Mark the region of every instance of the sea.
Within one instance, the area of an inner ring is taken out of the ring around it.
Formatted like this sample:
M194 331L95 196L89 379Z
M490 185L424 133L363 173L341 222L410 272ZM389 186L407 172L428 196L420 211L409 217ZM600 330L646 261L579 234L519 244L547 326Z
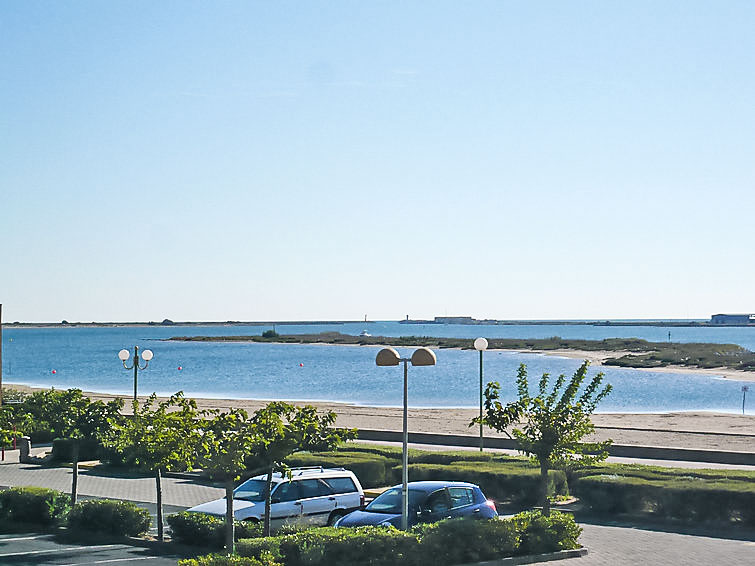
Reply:
M258 335L274 326L226 325L218 326L15 327L6 325L3 331L3 382L64 389L72 388L123 395L126 399L133 394L133 371L125 370L117 355L120 349L152 349L155 358L138 375L139 394L169 395L178 391L196 397L307 401L328 401L375 406L402 406L403 391L403 368L375 366L377 347L229 342L189 342L167 341L172 336L223 335ZM412 336L511 338L545 338L600 339L618 337L636 337L654 341L671 341L733 343L755 350L755 327L614 326L569 324L466 325L460 324L403 324L385 321L341 323L276 325L275 330L282 334L308 334L331 331L358 336L364 330L374 336ZM613 392L598 406L598 412L629 412L708 411L739 413L755 413L755 384L750 383L752 402L743 389L748 382L682 371L670 373L592 365L589 375L604 372L604 382L612 384ZM436 349L437 366L409 367L408 404L413 407L477 407L479 403L479 355L475 350ZM572 375L581 360L523 352L490 351L483 353L484 382L498 381L503 400L515 399L517 368L526 363L531 384L536 384L543 373ZM412 348L397 348L402 355L411 356Z

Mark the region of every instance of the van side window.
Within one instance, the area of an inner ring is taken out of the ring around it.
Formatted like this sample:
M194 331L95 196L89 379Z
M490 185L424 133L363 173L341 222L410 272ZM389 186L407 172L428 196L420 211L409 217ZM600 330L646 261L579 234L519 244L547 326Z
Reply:
M299 495L301 499L313 498L323 496L332 495L332 490L323 482L319 479L306 479L294 482L299 485Z
M335 478L326 478L322 480L328 485L334 494L349 493L353 493L358 491L351 477L337 477Z
M299 490L299 482L285 482L280 484L273 494L274 498L281 502L293 501L300 499Z

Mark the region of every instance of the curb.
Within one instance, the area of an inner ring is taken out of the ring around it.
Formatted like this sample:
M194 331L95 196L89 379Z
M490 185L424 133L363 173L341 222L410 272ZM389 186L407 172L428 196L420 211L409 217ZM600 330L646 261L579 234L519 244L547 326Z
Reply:
M569 550L565 550L549 553L537 555L517 556L488 561L461 565L462 566L515 566L560 560L574 558L580 558L588 554L588 550L585 546L579 549Z

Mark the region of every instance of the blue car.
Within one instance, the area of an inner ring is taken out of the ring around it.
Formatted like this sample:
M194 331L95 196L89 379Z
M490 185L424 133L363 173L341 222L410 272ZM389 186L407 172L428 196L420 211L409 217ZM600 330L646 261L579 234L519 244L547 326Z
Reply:
M487 500L478 486L467 482L423 481L408 483L408 504L409 508L408 523L410 527L420 522L433 522L448 518L467 517L485 519L491 519L498 516L494 502ZM402 485L397 485L386 490L363 509L354 511L337 521L335 527L353 527L371 525L401 527Z

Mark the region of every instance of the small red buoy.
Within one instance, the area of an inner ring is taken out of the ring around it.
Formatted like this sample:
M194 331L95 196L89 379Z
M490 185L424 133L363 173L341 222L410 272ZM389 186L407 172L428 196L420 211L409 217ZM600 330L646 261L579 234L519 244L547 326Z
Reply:
M303 367L303 363L301 363L300 362L299 367Z
M57 372L54 368L51 372L52 374L56 374Z
M179 369L179 371L183 369L182 366L178 366L177 369L178 371Z

